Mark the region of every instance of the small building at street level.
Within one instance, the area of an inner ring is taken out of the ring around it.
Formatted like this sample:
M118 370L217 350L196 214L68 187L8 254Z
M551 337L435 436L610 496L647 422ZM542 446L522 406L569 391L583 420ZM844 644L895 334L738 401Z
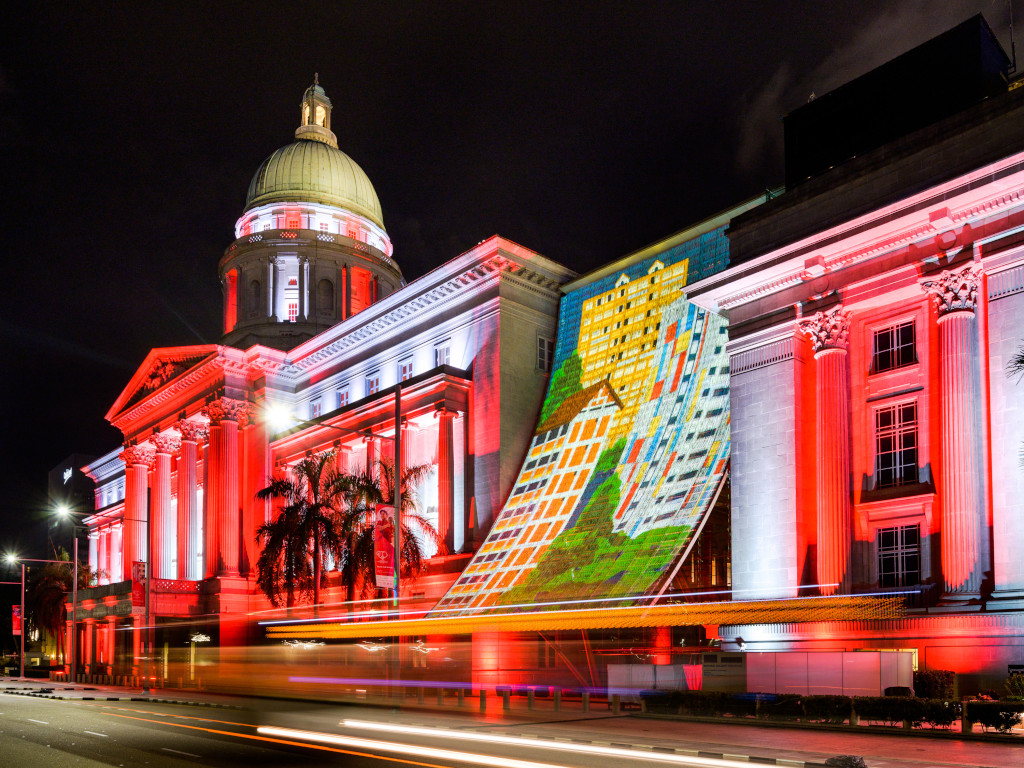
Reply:
M220 343L153 349L108 411L107 419L124 434L124 444L85 467L96 486L96 509L89 517L89 565L98 574L98 586L80 593L77 621L83 673L137 676L141 632L120 630L141 627L146 613L137 585L150 567L149 611L157 628L157 645L182 646L189 638L173 627L193 620L217 644L245 643L249 616L270 606L256 586L257 529L277 514L276 503L255 499L274 475L309 454L333 449L339 469L355 474L393 456L396 402L400 398L403 464L429 467L415 491L423 514L438 532L441 543L427 547L424 575L402 595L410 600L437 601L487 534L513 482L528 445L550 372L560 286L576 275L566 267L501 237L492 237L420 278L407 283L394 256L376 192L363 170L340 149L331 125L331 102L318 83L303 94L294 141L270 154L256 169L231 243L210 275L223 285L223 337ZM293 423L282 431L269 416L284 411Z

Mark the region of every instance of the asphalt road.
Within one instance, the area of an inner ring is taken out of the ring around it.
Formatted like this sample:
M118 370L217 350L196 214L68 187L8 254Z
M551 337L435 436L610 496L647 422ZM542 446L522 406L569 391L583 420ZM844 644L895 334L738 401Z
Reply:
M262 767L319 766L419 766L423 768L461 768L466 765L493 768L553 768L670 767L739 768L751 765L746 756L761 756L765 762L802 768L808 760L820 765L829 754L861 754L870 768L940 768L963 766L999 768L1024 765L1024 744L998 744L863 734L849 734L737 725L689 723L603 715L553 718L554 713L523 721L413 711L394 713L386 708L281 701L265 699L231 700L238 707L218 708L187 702L120 701L58 700L17 695L0 689L0 768L140 767L167 768L189 765ZM695 751L739 756L721 761Z

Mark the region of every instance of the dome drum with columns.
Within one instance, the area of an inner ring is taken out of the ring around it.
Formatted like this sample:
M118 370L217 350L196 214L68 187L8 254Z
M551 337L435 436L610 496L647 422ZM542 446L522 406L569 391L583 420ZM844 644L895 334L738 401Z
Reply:
M391 258L393 247L384 228L381 207L374 188L361 168L337 147L337 138L330 128L331 102L317 82L304 92L295 142L273 152L259 167L250 184L243 213L236 224L236 239L228 248L218 267L224 294L224 343L245 348L257 343L284 350L357 313L406 284L398 266Z

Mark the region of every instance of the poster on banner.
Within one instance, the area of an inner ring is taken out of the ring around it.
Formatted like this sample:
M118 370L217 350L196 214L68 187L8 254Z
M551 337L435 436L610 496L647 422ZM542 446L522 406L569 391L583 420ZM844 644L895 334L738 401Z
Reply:
M393 589L395 570L393 532L393 521L394 507L386 505L376 505L377 518L375 526L374 549L375 583L378 588Z
M22 625L21 606L17 605L12 607L12 618L13 636L19 636L22 634Z
M146 563L142 561L135 561L132 565L132 608L139 608L145 606L145 593Z

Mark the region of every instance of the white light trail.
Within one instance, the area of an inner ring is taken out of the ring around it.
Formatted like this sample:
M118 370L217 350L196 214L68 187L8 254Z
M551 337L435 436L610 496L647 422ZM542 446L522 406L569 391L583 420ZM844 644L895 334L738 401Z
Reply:
M695 755L647 752L639 749L628 749L589 744L559 742L478 732L453 731L439 728L429 728L377 722L345 719L339 722L341 726L365 730L380 731L447 739L471 741L575 753L658 762L697 768L750 768L750 761L700 757Z
M502 768L568 768L567 766L508 758L407 744L403 744L330 734L267 726L261 726L256 730L260 735L330 744L337 746L349 747L414 756L421 758L427 757L466 763L475 763ZM749 768L749 764L742 767Z

